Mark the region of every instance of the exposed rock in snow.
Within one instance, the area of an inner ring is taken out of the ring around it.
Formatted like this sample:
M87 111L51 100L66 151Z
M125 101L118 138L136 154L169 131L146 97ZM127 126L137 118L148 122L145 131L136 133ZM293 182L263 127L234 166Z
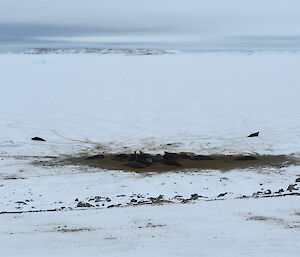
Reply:
M163 50L155 49L112 49L90 48L32 48L34 49L27 50L22 53L25 54L57 54L114 54L135 55L154 55L169 54L171 53Z

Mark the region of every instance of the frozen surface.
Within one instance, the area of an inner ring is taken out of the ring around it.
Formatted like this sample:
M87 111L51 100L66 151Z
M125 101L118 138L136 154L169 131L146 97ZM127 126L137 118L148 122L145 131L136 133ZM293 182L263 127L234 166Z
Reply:
M195 171L155 174L140 174L101 170L78 166L48 167L30 164L51 157L88 152L128 152L139 150L152 152L175 151L193 151L201 154L230 153L300 154L300 114L299 89L300 81L299 69L300 53L272 53L262 52L253 54L237 53L215 53L139 56L70 54L66 55L0 55L0 155L0 256L198 256L299 256L300 234L299 183L294 182L300 175L300 166L242 170L234 170L229 172L211 171ZM157 197L161 194L164 201L144 205L135 203ZM29 140L35 136L45 138L47 142L36 142ZM246 138L249 134L260 130L260 136L256 138ZM91 203L93 207L76 207L78 202ZM199 194L199 199L189 200L193 194ZM292 191L286 189L290 184L295 185Z
M178 150L192 150L203 153L248 152L271 153L299 153L300 139L300 105L298 100L300 79L298 68L300 54L269 53L251 54L223 54L186 54L149 56L89 55L53 55L37 56L15 55L0 55L0 69L1 82L0 111L1 132L0 136L1 152L6 153L40 153L54 154L63 153L84 142L92 144L100 144L108 150L118 151L127 146L132 150L140 149L158 151L165 148L164 144L173 143ZM41 136L49 140L47 145L33 143L29 139L34 136ZM260 137L249 140L246 135L260 130Z
M279 199L264 200L206 202L199 204L181 205L147 206L127 208L65 212L12 215L0 220L1 227L0 232L1 241L6 243L2 248L2 256L27 256L121 256L182 256L299 256L299 229L285 228L299 223L300 217L290 206L298 205L298 198L291 197L283 201ZM73 233L72 229L82 229ZM258 220L251 218L256 216Z

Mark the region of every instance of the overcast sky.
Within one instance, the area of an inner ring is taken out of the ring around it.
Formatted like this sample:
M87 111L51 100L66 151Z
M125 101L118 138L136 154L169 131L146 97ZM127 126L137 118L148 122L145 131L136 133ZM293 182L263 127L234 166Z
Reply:
M258 47L267 48L277 47L288 48L299 48L300 36L300 0L294 0L148 0L0 0L0 45L5 46L25 45L29 46L83 46L112 45L116 44L123 45L178 47L205 48L237 48L241 47L248 48Z

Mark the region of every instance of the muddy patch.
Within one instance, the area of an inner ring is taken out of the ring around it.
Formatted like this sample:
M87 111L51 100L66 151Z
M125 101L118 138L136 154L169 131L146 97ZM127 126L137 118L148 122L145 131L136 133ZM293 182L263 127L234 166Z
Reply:
M217 170L226 171L236 169L245 169L254 168L275 167L279 168L299 164L299 159L291 155L201 155L193 153L185 153L187 152L178 153L164 152L164 154L152 154L140 152L136 153L119 153L117 154L105 153L94 155L89 155L73 156L47 161L43 161L35 162L35 164L46 165L71 165L86 166L110 170L118 170L138 172L158 172L179 171L187 169L206 170Z

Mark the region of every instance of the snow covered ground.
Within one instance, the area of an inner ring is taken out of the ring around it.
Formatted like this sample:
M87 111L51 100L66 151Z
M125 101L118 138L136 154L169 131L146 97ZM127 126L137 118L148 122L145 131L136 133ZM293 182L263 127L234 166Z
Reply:
M237 153L282 154L300 155L300 81L299 68L300 54L296 52L255 52L251 53L226 52L222 53L180 54L139 56L79 54L61 55L30 55L0 54L0 156L0 256L222 256L298 256L300 249L300 232L299 183L294 182L300 175L300 166L240 170L234 170L229 172L192 170L183 172L152 174L140 174L75 166L44 166L31 163L55 157L84 153L145 151L153 153L191 151L201 154L233 154ZM249 134L260 130L260 136L256 138L246 138ZM35 136L45 138L47 142L37 142L30 139ZM79 202L88 203L94 207L77 207ZM295 185L293 190L286 190L290 184Z

